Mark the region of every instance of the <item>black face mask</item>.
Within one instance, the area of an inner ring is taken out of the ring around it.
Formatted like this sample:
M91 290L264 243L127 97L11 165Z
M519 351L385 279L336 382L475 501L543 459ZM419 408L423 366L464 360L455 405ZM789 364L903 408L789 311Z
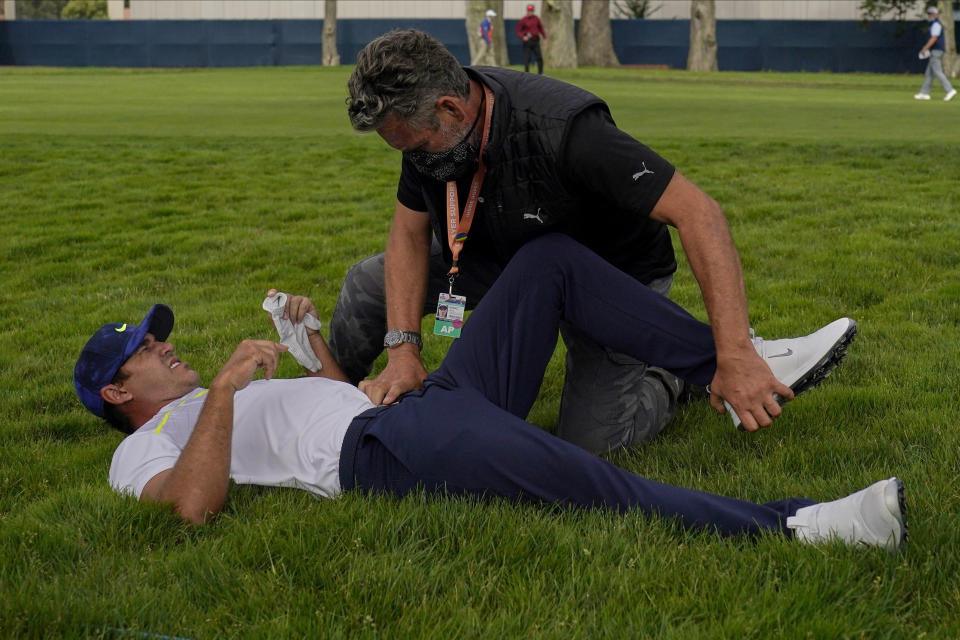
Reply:
M442 152L409 151L403 154L421 174L442 182L446 182L459 179L475 170L477 165L478 149L468 141L472 135L480 118L479 113L471 128L463 138L451 148Z

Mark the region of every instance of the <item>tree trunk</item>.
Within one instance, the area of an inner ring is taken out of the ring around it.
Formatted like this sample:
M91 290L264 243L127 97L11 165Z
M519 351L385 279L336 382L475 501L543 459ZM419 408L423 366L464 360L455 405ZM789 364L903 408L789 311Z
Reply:
M486 3L482 0L467 0L466 5L465 25L471 65L484 64L489 64L480 60L484 56L485 48L485 44L479 34L479 29L487 8Z
M572 0L543 0L541 20L547 35L546 41L541 43L545 68L577 68L577 61L576 42L574 34L574 25Z
M939 0L938 5L943 26L943 33L945 48L945 53L943 59L943 68L946 75L951 78L956 78L960 77L960 57L957 52L955 26L953 18L952 0Z
M494 58L493 64L500 66L509 66L509 59L507 41L509 35L505 29L504 20L504 0L489 0L487 4L492 9L498 14L493 20L494 26L493 36Z
M606 67L617 67L619 63L613 47L610 17L610 0L592 0L582 3L581 16L578 33L578 65Z
M718 71L717 50L715 4L714 0L691 0L690 36L689 51L687 69L691 71Z
M325 0L324 5L324 15L322 37L322 62L323 66L340 66L340 57L338 53L336 40L337 32L337 0Z

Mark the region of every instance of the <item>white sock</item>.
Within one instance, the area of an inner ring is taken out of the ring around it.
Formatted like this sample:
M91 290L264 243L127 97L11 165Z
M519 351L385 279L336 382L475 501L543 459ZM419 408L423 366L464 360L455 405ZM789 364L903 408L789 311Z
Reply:
M288 347L289 352L303 366L312 372L316 372L322 370L322 364L315 354L306 333L307 328L318 331L321 327L321 322L311 314L306 314L302 322L297 324L292 323L290 319L284 317L287 294L280 292L273 297L267 296L262 305L263 309L269 313L280 337L280 343Z

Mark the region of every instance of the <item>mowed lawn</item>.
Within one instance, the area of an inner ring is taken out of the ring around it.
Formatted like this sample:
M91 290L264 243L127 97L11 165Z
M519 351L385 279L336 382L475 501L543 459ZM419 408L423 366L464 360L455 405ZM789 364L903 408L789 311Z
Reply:
M172 342L208 383L240 339L274 335L259 302L268 287L309 294L327 320L348 266L385 246L400 158L376 136L352 133L343 108L349 69L75 70L4 68L0 76L0 637L374 638L954 638L960 636L960 412L957 398L960 385L960 102L914 102L920 76L742 73L699 75L676 71L606 70L548 71L607 98L617 124L664 155L724 206L744 264L753 327L766 338L805 334L843 314L857 318L862 329L843 366L821 387L789 405L774 427L754 436L736 431L704 403L683 406L670 430L649 444L613 457L619 465L657 480L762 502L792 495L831 500L893 474L906 481L911 539L901 553L798 545L780 537L722 540L710 534L688 534L670 521L479 500L353 495L324 502L297 491L233 486L224 513L203 529L180 523L169 511L115 495L105 481L118 436L81 409L71 386L74 360L88 336L105 321L138 321L153 302L166 302L178 313ZM559 350L530 420L548 430L555 427L562 377ZM691 271L682 260L672 297L705 318ZM429 366L438 364L448 343L429 336L424 354ZM299 375L293 358L285 358L279 375Z

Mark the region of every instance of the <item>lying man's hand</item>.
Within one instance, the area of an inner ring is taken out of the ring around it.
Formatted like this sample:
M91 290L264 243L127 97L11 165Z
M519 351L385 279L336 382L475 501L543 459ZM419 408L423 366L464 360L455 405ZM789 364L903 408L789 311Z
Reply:
M264 369L264 379L271 378L277 366L280 352L287 351L287 347L278 343L264 340L244 340L237 348L212 382L210 388L234 392L245 388L259 369Z
M310 314L315 318L319 317L315 306L311 299L305 296L287 294L284 318L289 319L295 324L299 324L303 322L305 315ZM271 288L267 293L267 296L272 298L278 294L278 289ZM306 329L308 336L319 332L308 327Z
M411 344L403 344L391 350L390 357L387 365L376 379L361 381L358 386L360 390L367 394L371 401L377 405L393 403L403 394L409 391L422 388L423 382L427 376L427 372L420 359L417 347Z
M751 346L733 355L718 356L716 373L710 385L711 395L710 399L711 405L721 413L725 413L724 400L729 403L740 418L744 429L751 432L770 425L774 419L781 414L782 409L774 394L778 395L786 402L795 397L791 389L777 380L770 369Z

